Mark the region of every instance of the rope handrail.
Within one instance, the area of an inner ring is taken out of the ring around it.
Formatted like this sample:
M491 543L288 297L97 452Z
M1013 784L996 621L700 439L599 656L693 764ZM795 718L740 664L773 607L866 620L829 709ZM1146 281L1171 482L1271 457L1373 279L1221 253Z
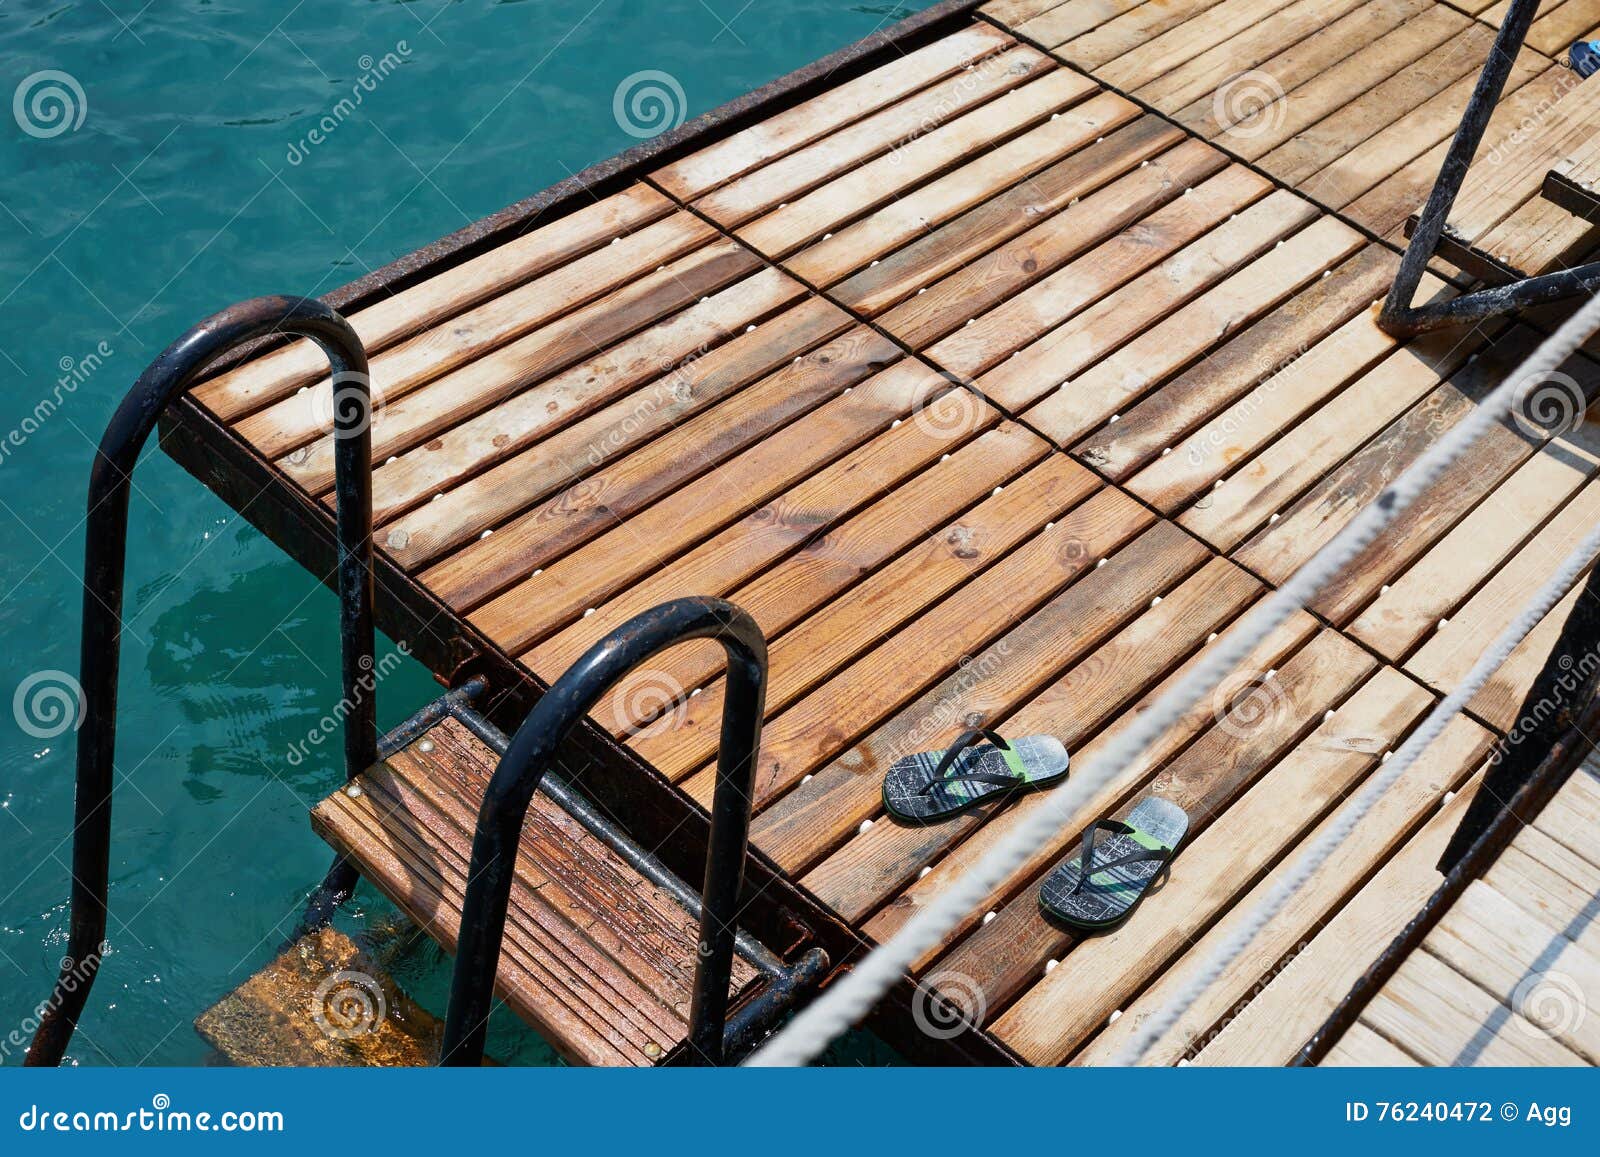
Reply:
M1212 646L1195 667L1108 743L1103 751L971 867L906 922L896 934L862 958L853 971L831 987L746 1060L746 1065L789 1066L807 1064L861 1017L898 982L917 958L935 946L1014 872L1042 843L1062 832L1099 789L1107 784L1227 677L1272 630L1300 611L1481 437L1497 425L1532 388L1549 381L1558 368L1600 325L1599 295L1589 300L1458 424L1448 431L1268 598Z

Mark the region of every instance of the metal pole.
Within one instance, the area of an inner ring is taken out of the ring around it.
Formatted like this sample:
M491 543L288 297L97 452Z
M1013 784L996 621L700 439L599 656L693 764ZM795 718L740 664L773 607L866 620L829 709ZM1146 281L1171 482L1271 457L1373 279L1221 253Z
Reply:
M521 831L533 795L566 736L607 690L639 664L676 643L699 638L715 638L727 650L729 678L713 803L690 1026L693 1064L720 1064L724 1056L724 1025L750 816L755 761L764 710L767 647L759 628L747 612L723 600L697 597L674 600L637 616L592 647L543 696L518 729L487 788L475 832L440 1063L455 1066L481 1065Z
M1413 307L1413 300L1446 225L1449 214L1533 20L1539 0L1513 0L1489 52L1415 230L1402 259L1396 279L1381 310L1378 323L1385 332L1397 337L1411 337L1425 330L1472 319L1458 316L1432 317L1433 307Z
M352 701L344 748L351 775L375 760L376 726L372 700L360 681L372 665L370 444L366 354L358 337L341 315L314 299L277 296L244 301L207 319L176 340L150 364L112 416L96 454L89 482L80 663L84 715L78 738L68 951L25 1060L31 1066L59 1065L84 1007L101 961L106 928L117 698L130 483L139 455L163 411L219 357L244 342L280 331L309 338L323 349L352 409L336 419L340 591L345 695Z

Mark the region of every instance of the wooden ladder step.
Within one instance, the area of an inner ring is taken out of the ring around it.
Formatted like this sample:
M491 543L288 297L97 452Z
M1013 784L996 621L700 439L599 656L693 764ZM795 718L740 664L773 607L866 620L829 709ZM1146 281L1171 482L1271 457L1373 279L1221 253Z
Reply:
M385 969L342 932L327 926L299 938L273 960L195 1019L196 1031L231 1065L258 1067L421 1067L437 1063L444 1024L401 992Z
M497 994L571 1063L594 1065L652 1065L686 1039L699 924L675 897L647 879L540 792L524 824L496 984ZM450 952L455 951L477 811L499 757L456 720L448 718L317 805L311 814L314 830L359 867L361 873ZM731 987L736 995L756 978L754 967L736 956Z

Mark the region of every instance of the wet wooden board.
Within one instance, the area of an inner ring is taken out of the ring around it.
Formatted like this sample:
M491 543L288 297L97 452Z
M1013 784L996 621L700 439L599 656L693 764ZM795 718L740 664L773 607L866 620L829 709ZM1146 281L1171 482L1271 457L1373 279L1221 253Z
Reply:
M686 1038L698 924L675 898L642 877L549 800L536 795L522 838L496 991L570 1061L587 1064L649 1065ZM478 805L498 758L454 720L446 720L318 805L311 816L320 833L359 864L363 874L449 950L455 944ZM750 964L736 958L733 985L737 992L754 978Z

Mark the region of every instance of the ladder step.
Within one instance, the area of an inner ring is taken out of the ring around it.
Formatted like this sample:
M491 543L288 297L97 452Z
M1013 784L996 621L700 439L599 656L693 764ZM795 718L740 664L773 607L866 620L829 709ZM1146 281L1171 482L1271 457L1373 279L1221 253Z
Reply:
M331 927L307 934L196 1019L197 1032L231 1064L242 1066L357 1067L429 1066L437 1062L444 1024L406 996L385 972L345 934Z
M653 1065L686 1039L699 924L672 895L649 881L540 792L524 825L496 985L500 997L570 1062L594 1065ZM498 756L457 721L448 718L313 808L312 827L449 952L455 949L476 816ZM732 971L735 995L756 979L754 967L737 957Z

